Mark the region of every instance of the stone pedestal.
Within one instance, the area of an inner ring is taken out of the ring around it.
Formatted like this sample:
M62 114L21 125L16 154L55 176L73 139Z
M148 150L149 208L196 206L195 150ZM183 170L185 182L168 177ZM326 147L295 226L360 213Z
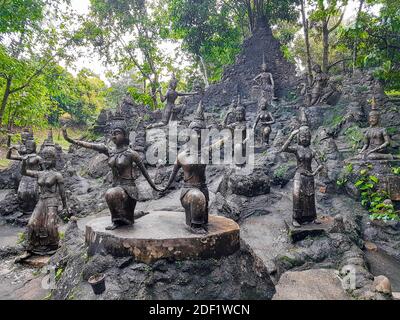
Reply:
M133 256L136 261L151 263L157 260L164 259L180 260L199 259L217 258L230 255L237 251L240 246L239 226L233 220L219 216L209 216L208 233L204 235L194 234L187 228L183 212L155 211L135 221L134 226L127 226L114 230L105 230L105 227L111 224L109 216L96 219L86 224L86 243L88 247L88 254L107 253L116 257Z
M285 225L289 236L292 242L294 243L302 240L309 236L314 237L322 235L328 232L333 225L334 219L331 217L319 217L318 220L322 224L316 224L312 223L310 224L302 225L298 227L293 226L292 221L286 220L285 218Z

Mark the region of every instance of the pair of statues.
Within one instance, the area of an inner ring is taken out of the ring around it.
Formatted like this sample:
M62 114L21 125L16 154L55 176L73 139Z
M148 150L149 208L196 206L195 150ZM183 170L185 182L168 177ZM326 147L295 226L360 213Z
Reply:
M198 94L198 92L186 93L179 92L176 90L178 81L174 73L169 83L169 88L165 95L162 95L160 87L157 92L159 92L161 101L164 102L166 101L166 105L163 111L161 122L151 125L147 127L148 129L160 127L168 125L170 121L177 121L177 116L179 112L179 108L175 104L178 97L190 96Z
M138 153L132 150L129 146L129 133L125 122L123 118L114 119L112 131L112 140L116 148L109 148L104 144L92 143L71 139L64 127L63 132L64 138L69 142L85 148L93 149L108 156L108 163L112 171L113 177L113 186L107 190L105 196L111 215L112 225L105 229L112 230L127 225L132 225L134 222L134 212L136 204L138 200L138 190L135 183L135 168L139 169L153 189L160 192L165 192L173 183L178 172L182 167L184 174L184 185L180 199L186 213L186 223L194 233L203 233L207 232L208 215L208 203L209 199L205 173L206 165L201 162L201 130L206 128L203 109L200 103L194 119L189 127L192 130L193 140L198 141L198 148L195 154L185 150L178 154L173 171L166 187L161 190L154 183L150 177Z

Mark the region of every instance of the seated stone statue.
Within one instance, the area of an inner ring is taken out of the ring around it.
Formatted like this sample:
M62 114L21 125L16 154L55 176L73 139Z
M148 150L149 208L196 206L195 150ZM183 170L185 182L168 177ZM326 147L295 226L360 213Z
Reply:
M185 210L186 218L186 223L190 230L194 233L202 234L207 233L209 194L206 182L206 168L207 164L202 160L201 130L206 128L202 103L200 102L194 119L189 126L192 135L191 137L192 141L196 141L197 151L191 153L191 148L187 148L178 155L172 172L164 191L168 189L174 181L181 167L184 173L184 184L180 197L181 203ZM222 146L225 140L221 140L209 148Z
M44 255L53 254L58 248L59 244L58 221L58 216L59 196L61 199L64 210L68 213L65 193L64 188L64 181L62 175L55 170L56 162L56 151L53 145L47 143L42 152L43 162L42 160L43 171L32 170L28 169L28 158L22 159L22 166L21 171L22 175L31 177L37 180L40 190L40 196L37 204L28 223L27 230L27 253L15 261L20 262L33 254L40 255Z
M395 155L390 154L387 149L390 145L390 138L387 132L386 128L380 127L380 113L377 109L375 99L373 99L372 104L372 109L369 115L368 119L370 127L367 130L364 135L364 143L363 147L359 153L356 157L349 159L352 160L389 160L398 159L399 157Z
M271 130L271 125L275 123L275 119L272 115L267 109L269 105L267 100L265 100L261 102L261 108L258 113L257 116L255 123L253 127L254 133L255 131L257 126L260 122L262 129L261 127L261 131L263 142L267 145L269 145L269 139L272 129Z
M23 147L15 147L17 146L10 147L6 155L7 159L19 161L25 161L27 170L36 171L40 171L42 166L40 166L42 159L36 153L36 144L33 138L33 135L29 133L26 137L24 135L23 142ZM39 192L37 181L37 179L23 174L19 184L17 193L20 207L23 211L27 212L31 212L34 208L38 200Z
M108 163L112 171L113 177L113 187L106 191L105 198L111 213L112 225L106 228L112 230L124 225L132 225L134 222L134 212L136 204L138 200L138 190L135 183L136 177L136 166L140 170L150 185L153 189L159 191L151 179L141 159L140 155L129 147L129 134L125 120L121 116L116 116L112 122L112 140L116 148L108 148L104 143L91 143L83 141L74 140L69 137L65 128L63 130L64 138L69 142L85 148L92 149L108 156Z

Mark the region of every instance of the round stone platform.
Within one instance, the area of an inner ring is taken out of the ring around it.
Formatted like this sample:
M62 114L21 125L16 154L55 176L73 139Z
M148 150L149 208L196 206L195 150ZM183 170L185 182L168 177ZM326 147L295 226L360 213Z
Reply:
M209 216L208 233L204 235L200 235L191 233L185 223L185 216L183 212L154 211L141 218L136 220L133 226L125 226L115 230L105 230L105 227L111 224L110 216L100 218L93 220L86 225L86 243L88 247L88 255L104 252L119 257L133 256L136 261L150 263L160 259L168 259L179 260L216 258L232 254L238 250L240 245L240 228L233 220L219 216Z

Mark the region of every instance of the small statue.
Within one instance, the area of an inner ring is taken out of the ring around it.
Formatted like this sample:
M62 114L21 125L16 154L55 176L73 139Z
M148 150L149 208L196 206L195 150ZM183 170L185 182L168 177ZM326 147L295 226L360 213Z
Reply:
M42 160L36 153L36 144L32 134L28 132L23 138L23 145L19 147L14 146L10 147L6 155L7 159L18 161L25 161L26 163L27 170L36 171L42 170L40 165ZM21 179L19 185L17 193L21 209L26 212L30 212L34 209L39 197L39 190L37 182L37 179L24 175ZM13 155L13 150L15 152Z
M253 80L258 88L260 88L261 92L260 100L265 99L270 105L274 99L276 99L274 95L275 93L275 85L274 80L272 74L267 71L267 65L265 62L265 56L263 53L263 62L261 67L262 71L260 74L256 76Z
M139 168L142 173L150 185L154 190L159 191L151 179L141 159L140 155L129 147L129 134L125 120L121 117L117 115L112 122L112 140L116 148L108 148L104 143L91 143L83 141L74 140L69 137L65 128L63 130L64 139L69 142L85 148L92 149L108 156L108 163L112 171L113 177L113 187L106 191L105 198L111 213L112 225L105 229L112 230L124 225L132 225L134 222L134 212L136 204L138 200L138 190L135 183L136 175L135 167Z
M271 125L275 123L275 120L271 113L267 109L269 105L267 100L263 100L261 103L261 108L258 113L253 129L254 133L259 122L260 123L262 128L261 129L262 136L263 142L267 145L269 145L269 140L272 129L271 130Z
M390 154L387 149L390 145L390 138L387 132L386 128L380 127L380 112L378 111L375 98L372 98L372 109L370 113L368 119L370 126L367 130L364 135L364 145L358 155L350 160L391 160L400 158L399 156Z
M186 218L186 223L192 232L198 234L203 234L207 233L209 194L206 182L206 165L201 158L202 153L201 136L201 130L206 128L204 114L201 101L200 102L193 121L189 125L192 135L192 141L197 141L197 152L191 153L190 147L178 154L173 170L166 186L163 191L167 190L175 180L175 178L182 167L184 174L184 184L180 197L181 203L185 210ZM224 141L223 139L208 148L219 147L223 145Z
M58 220L59 208L59 197L61 198L62 204L67 216L68 214L67 203L64 188L64 183L62 175L55 170L56 162L56 151L53 144L46 144L42 152L43 162L42 160L43 171L32 170L28 169L28 158L23 158L21 171L22 175L31 177L37 180L40 190L40 196L37 204L28 223L27 230L27 252L21 257L15 261L20 262L33 254L40 255L49 255L55 253L59 245Z
M287 152L295 154L297 159L297 170L294 178L293 195L293 220L292 222L295 227L299 227L303 224L314 222L318 224L315 203L315 194L314 177L323 167L318 161L315 152L310 148L311 140L311 132L308 126L304 108L301 111L301 127L291 133L288 139L282 147L280 152ZM319 166L315 171L312 171L312 160L315 159ZM297 136L298 140L298 146L290 146L291 142Z
M328 84L329 78L327 74L323 72L320 65L316 64L313 68L314 73L313 81L311 85L311 90L310 95L309 102L308 106L312 106L316 104L321 102L321 99L323 96L324 91Z
M186 93L181 93L176 91L178 81L175 76L175 74L173 74L169 84L168 92L163 96L160 87L158 90L162 102L168 101L164 109L161 122L151 125L147 127L149 129L163 126L168 125L170 121L177 121L177 115L179 111L179 107L176 107L175 103L178 97L185 96L190 96L198 94L198 92Z

